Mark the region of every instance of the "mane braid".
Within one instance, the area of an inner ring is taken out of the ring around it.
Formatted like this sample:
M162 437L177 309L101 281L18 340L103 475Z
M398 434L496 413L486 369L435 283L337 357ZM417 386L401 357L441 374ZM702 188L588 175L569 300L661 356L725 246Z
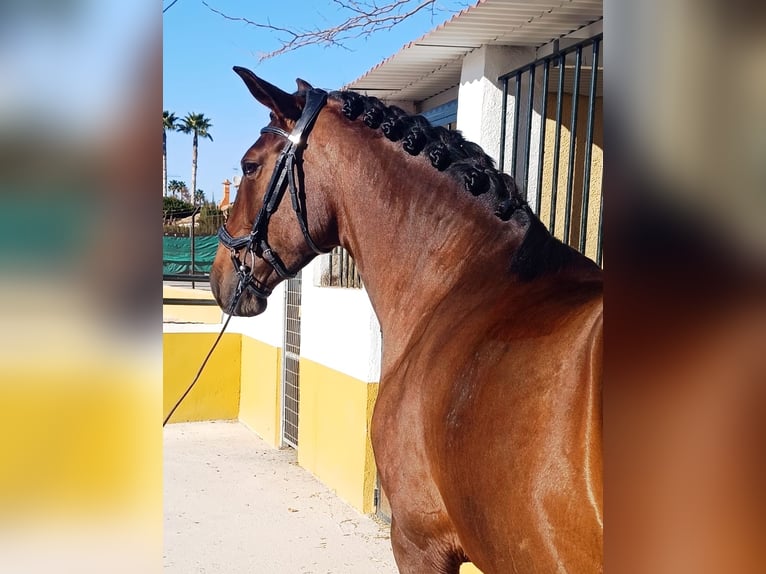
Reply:
M514 180L507 174L499 172L495 167L494 160L483 151L480 146L465 139L460 132L449 130L443 127L432 126L428 120L420 115L410 115L397 106L387 106L380 99L370 96L363 96L353 91L334 91L329 94L330 99L340 102L343 115L351 121L359 119L368 127L379 130L391 141L401 141L403 150L414 156L423 153L429 160L433 167L448 174L469 193L479 198L491 208L496 216L507 222L513 214L527 205Z

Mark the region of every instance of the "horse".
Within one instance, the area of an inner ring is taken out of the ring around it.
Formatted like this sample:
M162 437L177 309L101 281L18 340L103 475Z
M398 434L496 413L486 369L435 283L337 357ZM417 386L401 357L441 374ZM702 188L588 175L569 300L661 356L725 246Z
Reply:
M352 255L381 326L383 343L379 392L372 417L371 438L381 485L391 504L391 547L401 574L457 573L462 562L471 561L486 574L517 572L599 572L603 570L602 435L602 271L593 261L553 237L531 210L512 178L496 169L490 156L456 132L433 126L422 117L351 91L324 92L297 78L297 92L287 93L244 68L234 68L256 100L270 109L270 122L242 158L242 179L235 204L219 232L220 244L210 274L211 289L220 307L235 316L254 316L264 311L271 290L319 254L341 244Z

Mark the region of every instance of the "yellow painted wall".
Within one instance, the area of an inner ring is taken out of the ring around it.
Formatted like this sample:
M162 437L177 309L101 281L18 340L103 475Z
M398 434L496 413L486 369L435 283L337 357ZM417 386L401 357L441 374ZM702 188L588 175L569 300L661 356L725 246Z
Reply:
M332 489L343 499L363 513L373 512L373 496L376 474L369 432L372 411L377 394L377 384L364 382L309 360L302 358L300 369L300 403L298 463L309 470Z
M241 386L239 419L264 440L272 446L279 447L281 442L280 432L281 384L281 349L242 335L241 366Z
M240 396L241 350L241 334L228 333L223 336L196 385L175 412L170 422L179 422L209 420L232 420L237 418ZM167 414L192 381L216 337L217 333L163 333L163 417Z
M163 322L193 323L220 324L223 315L221 309L217 306L169 305L163 305ZM191 287L178 287L163 285L163 298L176 298L213 300L212 294L209 290L201 289L191 289Z
M603 98L597 98L595 104L588 211L586 231L586 255L595 259L597 250L598 219L601 202L601 193L603 177ZM568 244L579 248L579 223L582 210L582 199L588 108L588 97L580 97L578 103L578 113L571 211L572 217ZM562 118L560 152L558 168L555 229L551 230L555 236L564 241L563 232L570 145L571 105L571 94L566 94L562 99ZM548 95L543 172L543 193L540 203L540 219L549 227L551 208L556 116L556 93Z

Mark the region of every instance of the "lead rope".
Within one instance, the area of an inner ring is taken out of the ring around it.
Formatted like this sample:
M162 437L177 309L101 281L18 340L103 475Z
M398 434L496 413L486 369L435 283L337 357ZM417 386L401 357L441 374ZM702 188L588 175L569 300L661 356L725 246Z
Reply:
M212 354L220 340L232 316L233 315L229 315L216 339L207 355L203 361L196 375L191 383L183 394L178 400L163 421L163 427L166 425L178 407L192 389L198 380Z
M228 310L228 315L220 332L206 356L193 380L186 390L178 400L164 419L162 427L164 428L174 413L192 389L197 382L207 363L212 354L222 337L227 327L232 316L233 311L244 290L241 280L237 290Z

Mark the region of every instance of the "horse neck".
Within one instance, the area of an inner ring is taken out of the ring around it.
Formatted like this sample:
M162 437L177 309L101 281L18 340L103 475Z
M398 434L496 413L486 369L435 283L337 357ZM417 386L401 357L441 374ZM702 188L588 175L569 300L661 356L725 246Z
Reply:
M355 178L345 173L340 180L327 182L336 205L338 240L354 258L385 336L387 355L398 345L406 346L406 339L415 332L417 325L425 325L438 307L451 299L459 309L470 308L470 300L487 296L484 289L508 271L510 259L523 236L523 230L512 221L503 223L474 197L460 187L447 175L436 170L422 157L410 157L396 144L379 137L369 137L375 132L363 127L333 150L340 162L359 172Z

